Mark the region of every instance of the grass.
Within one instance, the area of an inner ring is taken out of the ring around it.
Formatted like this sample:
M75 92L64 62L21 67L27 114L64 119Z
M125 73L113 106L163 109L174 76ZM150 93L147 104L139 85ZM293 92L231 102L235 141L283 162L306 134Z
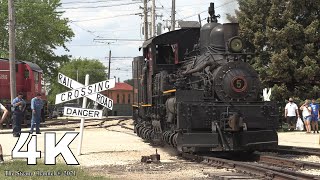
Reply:
M13 161L9 162L5 162L4 164L0 164L0 180L6 180L21 179L26 180L31 179L29 180L45 179L56 180L60 179L67 180L71 179L84 180L103 180L108 178L100 176L92 176L89 172L82 169L78 166L69 166L64 164L50 165L44 165L43 163L39 163L36 165L27 165L27 161ZM52 176L49 176L44 174L48 174Z

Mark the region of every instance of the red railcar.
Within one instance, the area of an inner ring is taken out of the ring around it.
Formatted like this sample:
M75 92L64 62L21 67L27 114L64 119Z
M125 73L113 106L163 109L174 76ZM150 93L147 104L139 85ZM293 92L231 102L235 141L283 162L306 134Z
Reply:
M23 123L27 123L31 120L30 106L30 102L33 97L35 97L36 93L42 93L45 100L45 93L43 79L43 72L41 68L36 64L31 62L25 61L16 61L15 67L16 69L16 92L22 92L27 103L27 110L25 119ZM10 104L11 99L10 90L10 77L9 64L9 60L7 59L0 58L0 102L5 105L9 108L11 103Z

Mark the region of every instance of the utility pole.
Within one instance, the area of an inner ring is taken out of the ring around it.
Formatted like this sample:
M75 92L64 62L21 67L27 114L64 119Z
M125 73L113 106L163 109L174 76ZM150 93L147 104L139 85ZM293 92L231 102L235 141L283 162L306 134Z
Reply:
M172 31L175 30L175 0L172 0L172 7L171 22L171 29Z
M148 7L147 2L147 0L144 0L144 37L146 41L148 38L148 9L147 5Z
M9 26L9 52L10 78L10 85L11 103L16 96L16 79L15 60L15 18L14 5L13 0L8 0Z
M77 82L79 82L78 78L79 80L79 70L77 69L76 71L77 75L76 73L77 77ZM77 104L80 105L80 98L77 99Z
M111 67L111 48L109 51L109 60L108 65L109 63L108 68L108 81L110 79ZM108 115L109 109L106 109L107 113L106 112L106 116L108 119ZM109 92L110 92L108 88L107 92L108 98L110 94Z
M152 6L151 21L152 30L151 33L152 31L151 37L154 37L156 34L156 20L155 7L156 9L155 4L155 0L152 0Z
M108 64L109 62L108 71L108 79L110 79L110 73L111 59L111 50L109 50L109 60Z

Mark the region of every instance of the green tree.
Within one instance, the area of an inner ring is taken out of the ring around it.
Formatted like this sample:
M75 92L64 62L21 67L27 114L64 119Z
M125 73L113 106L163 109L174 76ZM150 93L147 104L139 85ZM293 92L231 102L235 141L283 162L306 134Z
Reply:
M229 13L226 14L226 19L231 23L238 23L238 21L237 16L233 15L232 15ZM236 14L238 11L239 10L235 10Z
M48 81L56 72L58 65L69 61L69 57L64 55L62 56L58 56L53 52L58 46L68 50L65 45L66 42L70 41L74 34L70 27L68 25L69 20L66 18L62 18L63 12L58 10L61 5L60 0L21 0L15 1L16 29L16 59L30 61L36 63L43 69ZM0 1L0 35L1 39L0 44L0 57L8 57L8 6L7 1Z
M128 79L124 81L126 83L132 86L134 85L133 79Z
M74 59L62 65L61 66L57 71L83 84L85 84L85 74L89 74L90 78L89 79L89 84L91 84L99 82L107 79L107 75L106 71L107 69L99 60L91 59L83 59L79 58L81 59ZM49 103L54 103L56 94L57 94L70 90L57 82L57 75L52 82L50 86L49 95L48 99Z
M320 1L308 0L303 1L297 0L286 0L282 1L278 0L238 0L239 4L239 10L236 14L239 22L241 35L246 42L245 44L255 55L251 62L259 73L263 84L267 87L273 87L273 92L272 99L282 102L289 97L297 97L302 99L309 98L316 96L319 97L319 80L316 79L320 76L319 66L320 60L320 25L319 21L320 17Z

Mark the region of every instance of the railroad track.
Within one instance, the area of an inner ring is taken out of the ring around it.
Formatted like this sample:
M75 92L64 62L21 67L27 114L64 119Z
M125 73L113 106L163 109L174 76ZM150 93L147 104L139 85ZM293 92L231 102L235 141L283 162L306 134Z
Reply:
M281 166L285 166L289 168L302 169L319 169L320 171L320 163L310 162L295 160L288 159L279 157L264 155L258 155L258 162L260 162L270 164L277 165L281 164Z
M186 159L203 163L214 167L223 168L234 169L239 172L249 175L256 179L289 179L287 180L296 179L320 179L320 176L318 176L297 172L295 168L301 168L301 167L314 169L315 168L319 169L318 164L314 165L310 165L312 164L307 162L302 163L298 161L292 162L295 160L289 160L282 158L272 157L268 157L264 155L260 155L260 159L256 162L243 162L214 157L204 156L186 153L182 153L182 157Z
M274 152L288 154L296 154L311 155L320 156L320 148L310 148L302 147L286 146L279 146L277 147L279 148L275 149L269 151Z

